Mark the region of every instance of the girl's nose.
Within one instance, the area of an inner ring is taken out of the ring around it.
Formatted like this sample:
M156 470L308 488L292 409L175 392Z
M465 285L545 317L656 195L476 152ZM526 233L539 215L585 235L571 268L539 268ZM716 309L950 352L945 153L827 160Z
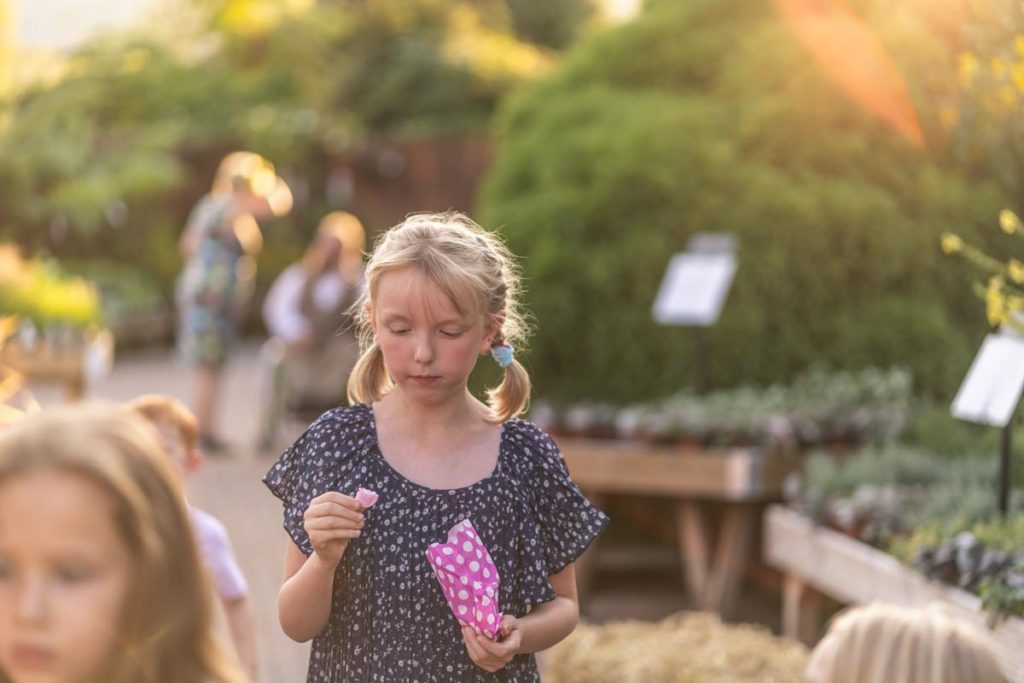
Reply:
M433 342L428 335L421 335L417 340L414 352L414 359L417 364L429 364L433 359L434 355L433 346Z
M47 617L48 601L47 588L44 581L39 579L27 578L20 583L16 597L16 614L18 622L27 625L37 625L43 623Z

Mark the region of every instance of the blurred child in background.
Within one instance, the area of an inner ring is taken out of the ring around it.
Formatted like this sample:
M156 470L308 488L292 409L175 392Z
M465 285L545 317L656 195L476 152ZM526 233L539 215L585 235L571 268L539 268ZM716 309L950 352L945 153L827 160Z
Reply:
M913 609L881 604L874 604L849 609L834 620L825 637L813 651L807 670L807 683L1005 683L991 644L985 634L963 623L958 622L939 608Z
M199 559L180 486L153 435L141 421L113 407L83 406L34 414L0 432L0 681L7 683L242 683L246 677L220 648L213 631L208 584Z
M255 680L256 664L255 636L246 580L237 562L224 526L213 516L191 505L186 505L202 560L212 579L214 587L222 605L229 630L239 658L249 675ZM197 420L183 403L168 395L148 394L137 397L127 404L128 411L145 419L155 430L164 453L182 482L197 471L202 462L202 453L197 447Z

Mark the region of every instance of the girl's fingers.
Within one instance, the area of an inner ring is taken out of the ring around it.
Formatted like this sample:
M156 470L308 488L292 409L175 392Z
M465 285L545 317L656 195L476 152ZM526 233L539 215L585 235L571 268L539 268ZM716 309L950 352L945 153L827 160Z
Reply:
M491 657L503 660L508 654L510 649L509 645L501 642L492 641L485 636L474 634L477 644Z
M356 521L361 521L365 518L362 512L332 501L324 501L317 503L311 503L305 514L306 518L313 517L327 517L331 516L349 519Z
M474 662L479 663L483 662L487 656L476 641L476 634L468 627L462 627L462 634L464 642L470 655Z
M331 491L311 499L310 506L325 503L333 503L355 510L361 510L363 506L354 498L337 492Z
M309 533L310 541L314 545L335 540L349 540L361 537L361 530L355 529L342 529L340 530L316 531Z
M303 525L308 532L311 529L320 529L324 530L335 529L360 529L364 526L362 522L358 522L342 518L332 517L312 517L305 520Z

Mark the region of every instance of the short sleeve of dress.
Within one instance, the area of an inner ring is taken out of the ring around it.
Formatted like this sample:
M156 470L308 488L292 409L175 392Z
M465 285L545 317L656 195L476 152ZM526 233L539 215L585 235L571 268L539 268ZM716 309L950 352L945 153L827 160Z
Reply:
M529 488L530 504L539 532L542 558L548 576L556 574L578 559L609 522L609 518L589 501L571 478L561 453L552 438L534 425L524 422L522 439L532 472L525 482Z
M360 412L360 406L330 410L319 417L280 457L264 477L263 482L284 505L284 529L306 556L314 550L304 529L304 513L312 499L326 492L339 490L365 448L368 417Z

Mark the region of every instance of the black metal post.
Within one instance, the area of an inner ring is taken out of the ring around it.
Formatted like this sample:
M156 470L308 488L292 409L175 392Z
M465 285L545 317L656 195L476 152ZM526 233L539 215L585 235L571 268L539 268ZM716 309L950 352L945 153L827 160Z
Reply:
M1011 479L1011 431L1013 420L1011 419L1003 429L1002 433L999 474L999 511L1004 518L1008 515L1009 507L1009 499Z

